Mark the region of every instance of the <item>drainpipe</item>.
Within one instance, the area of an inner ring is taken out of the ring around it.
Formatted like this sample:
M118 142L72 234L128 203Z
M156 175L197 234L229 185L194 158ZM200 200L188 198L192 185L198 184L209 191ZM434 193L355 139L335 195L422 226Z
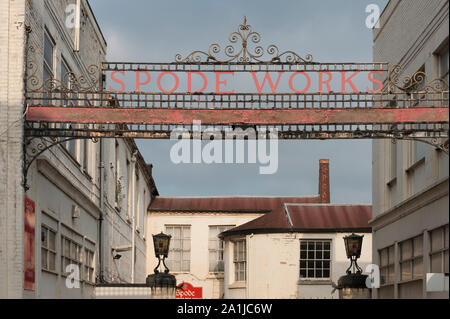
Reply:
M135 260L135 210L136 212L135 205L135 195L136 173L136 160L137 150L135 150L132 155L131 161L132 167L131 199L131 210L132 226L131 233L132 231L131 244L131 282L133 285L135 278L134 279Z
M104 268L103 261L104 263L103 252L103 243L102 239L103 235L102 230L103 215L104 205L104 193L103 189L104 181L104 143L103 139L99 139L100 147L100 163L99 167L100 171L100 180L99 184L100 192L100 215L98 221L98 233L99 255L99 279L100 283L104 283Z

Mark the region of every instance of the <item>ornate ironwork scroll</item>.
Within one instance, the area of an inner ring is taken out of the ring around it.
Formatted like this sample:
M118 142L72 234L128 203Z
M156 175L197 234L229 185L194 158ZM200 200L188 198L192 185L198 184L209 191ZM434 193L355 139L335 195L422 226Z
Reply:
M389 93L390 93L397 89L403 92L422 91L433 92L437 92L448 91L449 85L444 79L438 78L428 81L425 72L421 71L416 72L412 75L404 75L402 78L403 70L400 65L394 65L390 70L388 76L388 84L387 88Z
M34 56L36 50L34 46L30 45L27 50L27 62L26 66L28 70L27 89L28 92L40 92L44 91L51 92L60 92L67 93L74 92L78 93L99 91L100 89L99 85L100 79L100 67L97 65L91 65L87 67L87 75L76 76L74 72L68 72L62 75L62 79L50 78L44 80L37 74L40 69Z
M304 63L313 63L313 57L310 53L303 57L291 50L281 52L276 45L269 45L266 50L259 44L261 37L259 33L254 31L251 25L247 24L247 20L245 16L243 23L239 25L238 30L230 34L228 39L231 44L228 44L223 51L225 57L221 58L216 55L222 51L220 45L216 43L211 44L207 51L197 50L192 52L184 58L179 53L175 57L175 61L179 63L192 63L209 62L226 63L230 62L247 63L275 63L280 62L297 64ZM272 58L264 59L265 52ZM254 44L253 49L248 45Z

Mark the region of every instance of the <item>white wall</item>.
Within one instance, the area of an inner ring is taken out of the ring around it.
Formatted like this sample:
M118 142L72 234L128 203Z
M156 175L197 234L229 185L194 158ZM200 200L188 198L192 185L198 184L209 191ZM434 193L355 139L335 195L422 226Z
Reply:
M337 283L338 279L343 275L350 264L346 256L343 237L350 234L344 233L325 233L321 234L293 233L284 233L280 234L260 234L246 235L247 253L247 281L242 284L234 282L233 249L233 240L241 237L229 237L225 243L225 298L236 298L265 299L278 298L282 299L311 298L338 298L338 292L331 294L332 289L331 282ZM331 279L317 281L300 279L300 239L331 239ZM371 261L372 241L371 234L366 233L364 237L361 257L357 262L364 269Z
M182 273L170 272L176 276L177 285L184 281L192 284L196 287L203 287L203 298L220 298L223 294L223 274L209 272L209 255L208 250L209 226L228 225L240 225L261 216L261 214L251 213L187 213L179 212L165 213L149 212L147 219L147 227L146 234L148 242L147 249L147 273L152 274L157 264L157 259L155 258L153 245L152 236L165 231L165 225L191 225L191 243L190 266L190 272Z

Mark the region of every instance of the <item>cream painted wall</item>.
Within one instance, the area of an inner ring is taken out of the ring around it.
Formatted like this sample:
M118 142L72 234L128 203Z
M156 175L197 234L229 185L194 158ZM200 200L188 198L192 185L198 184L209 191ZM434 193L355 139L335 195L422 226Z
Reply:
M281 234L255 234L245 236L247 245L247 281L242 283L234 282L233 249L233 241L241 237L227 238L225 242L225 298L239 298L262 299L281 298L286 299L307 298L338 298L338 292L331 294L332 288L331 281L337 284L338 280L345 272L350 264L346 256L343 237L349 235L348 233L327 233L319 234L297 233L283 233ZM316 281L299 279L300 239L328 239L332 241L331 248L331 280L322 281L319 285ZM364 236L361 258L357 261L363 270L371 263L372 235L367 232Z
M190 269L190 273L176 273L171 271L176 277L178 285L184 281L192 284L196 287L203 287L203 298L220 298L223 294L223 274L215 274L209 272L209 254L208 250L209 230L209 226L228 225L233 225L237 226L261 216L261 214L251 213L183 213L184 212L158 213L152 212L147 214L147 220L146 235L148 244L147 247L147 275L152 273L157 264L157 260L154 256L154 251L152 239L152 235L165 231L165 225L191 225L191 242Z

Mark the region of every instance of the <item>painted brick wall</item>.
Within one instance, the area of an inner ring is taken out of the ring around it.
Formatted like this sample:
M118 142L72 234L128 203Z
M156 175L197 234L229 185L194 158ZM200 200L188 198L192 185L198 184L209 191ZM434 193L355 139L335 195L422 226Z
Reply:
M0 128L0 298L22 298L23 284L23 241L24 227L23 214L22 166L17 164L22 162L22 145L23 127L22 123L23 105L23 94L24 46L25 32L24 28L25 6L25 0L5 0L0 2Z

